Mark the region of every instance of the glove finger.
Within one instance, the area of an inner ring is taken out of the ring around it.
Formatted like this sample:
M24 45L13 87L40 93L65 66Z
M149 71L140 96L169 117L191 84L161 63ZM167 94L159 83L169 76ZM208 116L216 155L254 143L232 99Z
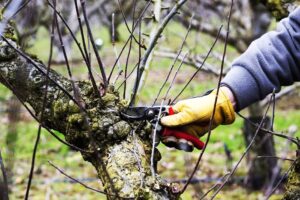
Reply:
M201 137L207 133L209 128L209 125L203 126L196 124L190 124L185 126L179 127L179 131L180 130L189 134L197 137ZM211 127L214 128L216 127Z
M172 105L172 109L173 109L175 113L179 113L182 109L184 104L183 105L183 101L180 101L178 102L174 105Z
M185 126L179 127L178 128L179 130L183 132L187 133L196 137L200 137L203 136L198 134L203 128L201 126L194 124L190 124Z
M205 125L207 126L201 126L201 129L198 129L197 133L199 136L200 137L201 137L206 134L209 130L210 126L209 128L209 124ZM214 124L212 124L211 130L215 129L217 126Z
M178 113L173 115L169 115L161 118L161 121L162 125L171 127L178 126L182 126L190 123L194 121L194 117L193 119L188 113L184 112L180 112Z

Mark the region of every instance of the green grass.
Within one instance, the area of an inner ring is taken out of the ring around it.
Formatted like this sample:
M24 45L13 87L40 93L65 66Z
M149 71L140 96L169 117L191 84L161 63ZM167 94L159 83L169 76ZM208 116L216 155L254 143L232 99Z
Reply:
M66 170L68 174L79 178L96 177L95 169L88 163L83 161L79 153L73 152L59 142L48 133L43 130L37 156L37 160L32 192L32 199L40 199L45 198L46 194L50 194L50 199L106 199L101 195L91 192L76 184L64 183L65 177L55 171L46 161L50 160ZM243 124L243 120L238 117L234 124L227 126L221 126L214 130L205 155L197 172L196 177L220 177L232 166L226 160L223 146L225 142L233 154L234 159L233 164L237 161L245 149L244 139L241 128ZM13 182L13 192L10 199L21 199L24 193L30 165L31 156L37 132L38 125L26 114L23 121L17 125L18 139L15 146L15 162ZM194 164L200 152L196 151L190 154L166 148L162 144L158 147L163 156L158 169L164 178L174 180L186 178ZM155 57L151 66L145 86L139 96L139 105L151 105L167 75L169 68L173 61L169 59ZM181 99L199 96L208 90L216 87L217 83L216 77L200 72L198 74L180 97ZM172 51L177 51L180 46L186 31L181 25L172 22L166 31L169 40L159 40L159 48L167 48ZM104 46L100 51L107 74L116 60L107 29L94 29L95 38L103 38ZM286 131L291 124L300 124L300 112L295 110L281 111L276 111L275 130ZM213 38L191 31L187 41L187 46L193 47L191 53L205 54L209 45L213 43ZM36 55L47 64L49 44L49 38L44 28L38 31L37 40L29 52ZM236 186L232 186L225 189L217 199L257 199L262 193L250 192ZM179 93L196 69L184 64L167 98L173 99ZM5 142L7 127L7 117L5 113L1 113L0 136L0 149L6 162L11 158L7 156ZM87 71L82 63L72 63L71 68L74 75L78 80L87 78ZM119 29L121 33L121 42L116 44L116 49L120 51L129 34L123 24ZM11 94L6 88L0 85L0 95L1 107L5 108L5 103ZM137 47L134 47L129 65L129 72L138 60ZM277 150L280 153L284 147L284 139L275 138ZM183 195L183 199L191 200L194 190L191 185L187 192ZM244 160L236 174L245 176L246 170L246 164ZM230 61L237 55L233 47L229 47L227 56ZM67 74L66 68L56 64L53 68L63 74ZM79 51L73 45L72 59L80 58ZM123 69L126 61L127 49L120 61ZM210 57L209 62L220 67L220 61ZM215 51L221 53L223 49L222 43L218 43ZM158 101L159 104L170 83L167 83ZM132 88L135 74L129 80L127 88ZM205 48L194 44L197 36L201 44L205 44ZM213 184L200 184L205 192L209 187ZM86 183L94 187L100 187L96 181ZM97 65L93 57L93 68L98 71ZM188 156L193 162L187 166L186 162ZM127 98L130 97L130 90L127 90ZM115 85L120 85L122 78ZM292 145L291 152L296 148ZM183 52L188 51L185 46ZM122 86L119 91L122 95ZM177 61L175 69L179 65ZM204 142L206 137L201 138Z

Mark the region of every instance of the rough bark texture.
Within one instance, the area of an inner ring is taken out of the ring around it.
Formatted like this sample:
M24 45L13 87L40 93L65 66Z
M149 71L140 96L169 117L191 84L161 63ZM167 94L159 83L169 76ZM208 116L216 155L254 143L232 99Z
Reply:
M43 126L56 130L63 134L68 142L76 146L92 153L85 153L81 152L84 159L93 164L108 194L113 194L114 196L108 195L108 199L120 199L124 198L145 199L175 199L170 185L164 182L157 177L151 177L150 162L151 146L149 136L151 132L151 126L145 122L130 122L122 120L120 116L120 111L126 106L126 102L119 99L118 93L111 88L108 89L106 95L99 99L95 93L90 83L86 81L75 82L81 96L80 104L84 107L84 112L75 102L70 99L68 95L54 83L54 81L71 94L74 92L71 81L51 70L48 76L52 79L49 82L47 100L42 121ZM15 93L21 101L30 106L34 111L36 116L41 117L43 97L46 91L47 77L42 72L46 73L46 69L44 65L36 59L36 63L39 69L7 45L4 41L0 41L0 81Z

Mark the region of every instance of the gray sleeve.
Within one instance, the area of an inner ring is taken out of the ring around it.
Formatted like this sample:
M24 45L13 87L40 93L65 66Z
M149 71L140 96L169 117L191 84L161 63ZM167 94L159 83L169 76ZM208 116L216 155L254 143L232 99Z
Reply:
M264 98L275 89L277 93L281 86L290 85L300 80L300 8L299 8L292 12L288 18L282 20L278 25L276 31L268 32L258 39L251 43L248 49L238 58L233 63L231 69L222 81L222 84L227 85L233 92L237 101L237 110L240 110L255 102Z

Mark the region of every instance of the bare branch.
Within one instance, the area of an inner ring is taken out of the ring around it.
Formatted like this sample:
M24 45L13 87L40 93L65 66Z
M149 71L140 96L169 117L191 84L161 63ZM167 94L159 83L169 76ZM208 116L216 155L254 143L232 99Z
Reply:
M86 25L88 33L93 49L96 56L97 61L99 66L102 77L103 83L104 84L104 88L106 89L108 85L108 82L106 76L104 67L100 56L97 48L95 42L92 32L87 15L85 5L86 1L85 0L81 0L81 4L84 18Z
M132 35L130 35L130 36L125 43L121 51L112 68L110 74L108 78L108 82L110 82L110 80L114 71L114 70L120 59L122 54L124 51L127 45L131 39ZM148 9L151 4L151 1L149 1L146 5L142 12L141 13L134 26L134 29L131 31L134 32L135 28L141 23L142 17L143 17L145 13ZM125 77L125 81L127 78L129 77ZM123 84L124 83L120 84L123 85Z
M185 43L189 34L190 30L190 25L189 27L184 38L177 54L177 55L174 56L174 60L167 75L167 77L166 77L164 82L159 90L159 91L153 103L153 105L155 104L159 96L168 80L171 73L176 63L179 58L179 56L180 56L183 49ZM185 59L183 57L182 59L182 64ZM191 22L193 18L192 16L191 20Z
M144 70L145 70L146 63L148 62L149 57L152 53L153 50L157 43L157 42L161 35L163 31L171 19L176 15L178 11L181 7L187 0L181 0L177 2L176 2L175 6L172 9L168 14L162 21L162 22L159 26L156 31L151 38L147 50L144 55L141 61L141 63L139 69L137 73L137 77L136 78L137 80L134 87L133 92L132 101L130 102L134 102L135 100L136 95L140 87L141 82Z
M262 119L259 125L256 130L254 135L251 141L242 155L237 163L232 170L230 174L216 191L211 198L212 199L214 199L217 195L222 189L232 176L235 172L241 162L246 155L248 153L254 142L256 137L260 131L263 124L266 118L269 108L271 104L271 101L270 101L268 106ZM273 97L274 95L275 94L273 90Z
M31 166L28 179L27 187L25 195L24 199L25 198L26 200L29 198L29 194L31 186L31 182L33 178L35 163L36 155L38 146L40 139L41 132L42 126L43 125L39 124L37 135L33 151L31 163ZM48 61L48 65L46 75L46 77L49 77L49 72L50 72L52 57L53 53L53 49L54 31L55 23L57 23L57 18L53 17L51 33L52 33L50 39L50 49ZM47 78L45 87L46 87L42 102L42 106L41 113L39 121L41 122L43 121L44 113L47 101L47 98L49 86L49 82L50 82L49 78ZM53 0L54 4L55 6L56 4L56 0ZM54 17L55 13L55 11L53 14Z
M295 159L291 165L281 178L277 183L276 185L268 195L268 196L265 197L266 200L270 198L270 197L277 189L282 182L288 175L289 173L293 168L297 162L297 159Z
M271 158L287 161L291 161L292 162L296 160L287 158L284 157L270 156L258 156L255 158L262 159L267 158ZM270 185L272 185L271 183Z
M221 32L223 26L220 26L219 30L218 31L217 37L216 37L214 42L208 52L203 61L203 62L196 71L190 78L189 80L183 88L178 94L172 101L171 104L173 104L179 97L184 91L190 83L195 77L204 65L209 56L210 55L218 40L220 32Z
M73 181L81 185L87 189L91 190L91 191L107 195L115 197L117 197L116 195L112 194L108 194L100 190L96 189L93 188L85 184L77 179L76 179L69 175L64 172L65 171L61 169L55 165L50 161L48 161L49 164L62 174ZM127 199L129 198L124 198Z
M54 7L50 2L49 0L48 1L48 3L51 8L54 9L55 13L57 14L69 31L69 32L71 35L71 36L75 42L80 52L82 57L84 60L86 64L86 66L88 70L89 75L93 86L94 92L99 94L99 98L100 96L99 91L98 91L95 79L92 72L91 65L89 58L87 57L86 56L81 47L81 45L77 39L74 33L69 26L66 21L62 16ZM83 34L81 31L81 33L83 39L84 41L84 35L82 35ZM81 23L80 22L80 26L82 26ZM80 18L79 21L81 22ZM80 30L82 30L82 27L81 28ZM76 11L78 9L77 7ZM84 44L85 46L85 41Z
M280 91L280 92L275 95L275 99L278 100L287 95L293 92L299 88L300 88L300 83L294 83L293 85L286 87ZM261 103L260 102L261 106L265 107L266 106L269 99L269 97L265 98Z
M281 153L282 151L281 157L275 157L276 159L280 159L277 163L276 167L272 169L272 175L269 185L268 183L268 187L265 192L265 197L270 197L270 196L272 193L273 189L272 189L277 178L280 174L283 162L281 162L286 160L294 162L294 160L286 158L285 158L288 152L290 145L291 147L291 142L290 140L286 140L286 143L284 148L283 146ZM295 126L290 126L288 132L288 136L292 138L297 131L297 127ZM260 156L261 159L261 157L265 158L265 156Z
M191 66L197 69L200 68L202 72L210 73L216 76L219 76L220 72L221 71L217 68L206 62L202 67L203 61L200 60L194 57L189 56L184 60L184 64ZM177 54L171 52L157 51L153 53L155 56L167 58L173 59L177 57ZM224 76L225 76L230 69L228 66L224 69L223 77ZM179 55L178 58L181 61L183 61L183 55Z
M219 92L220 89L222 76L224 67L224 63L227 50L227 40L229 36L230 31L230 27L231 17L233 5L233 0L231 0L231 4L229 13L228 17L227 26L225 43L224 47L222 60L221 65L221 69L217 86L217 89L214 104L212 113L210 119L209 123L209 127L206 141L204 147L201 152L199 156L196 164L192 173L189 178L188 182L185 185L181 191L181 194L186 190L191 180L198 169L199 165L203 155L204 155L205 151L210 140L211 133L213 125L213 120L215 115Z
M295 138L291 137L281 133L276 132L262 128L260 130L264 133L268 134L272 134L272 135L276 136L289 140L295 144L296 144L299 149L300 146L299 141ZM245 120L252 125L256 127L260 126L259 125L253 122L246 117L239 113L236 114L238 115Z

